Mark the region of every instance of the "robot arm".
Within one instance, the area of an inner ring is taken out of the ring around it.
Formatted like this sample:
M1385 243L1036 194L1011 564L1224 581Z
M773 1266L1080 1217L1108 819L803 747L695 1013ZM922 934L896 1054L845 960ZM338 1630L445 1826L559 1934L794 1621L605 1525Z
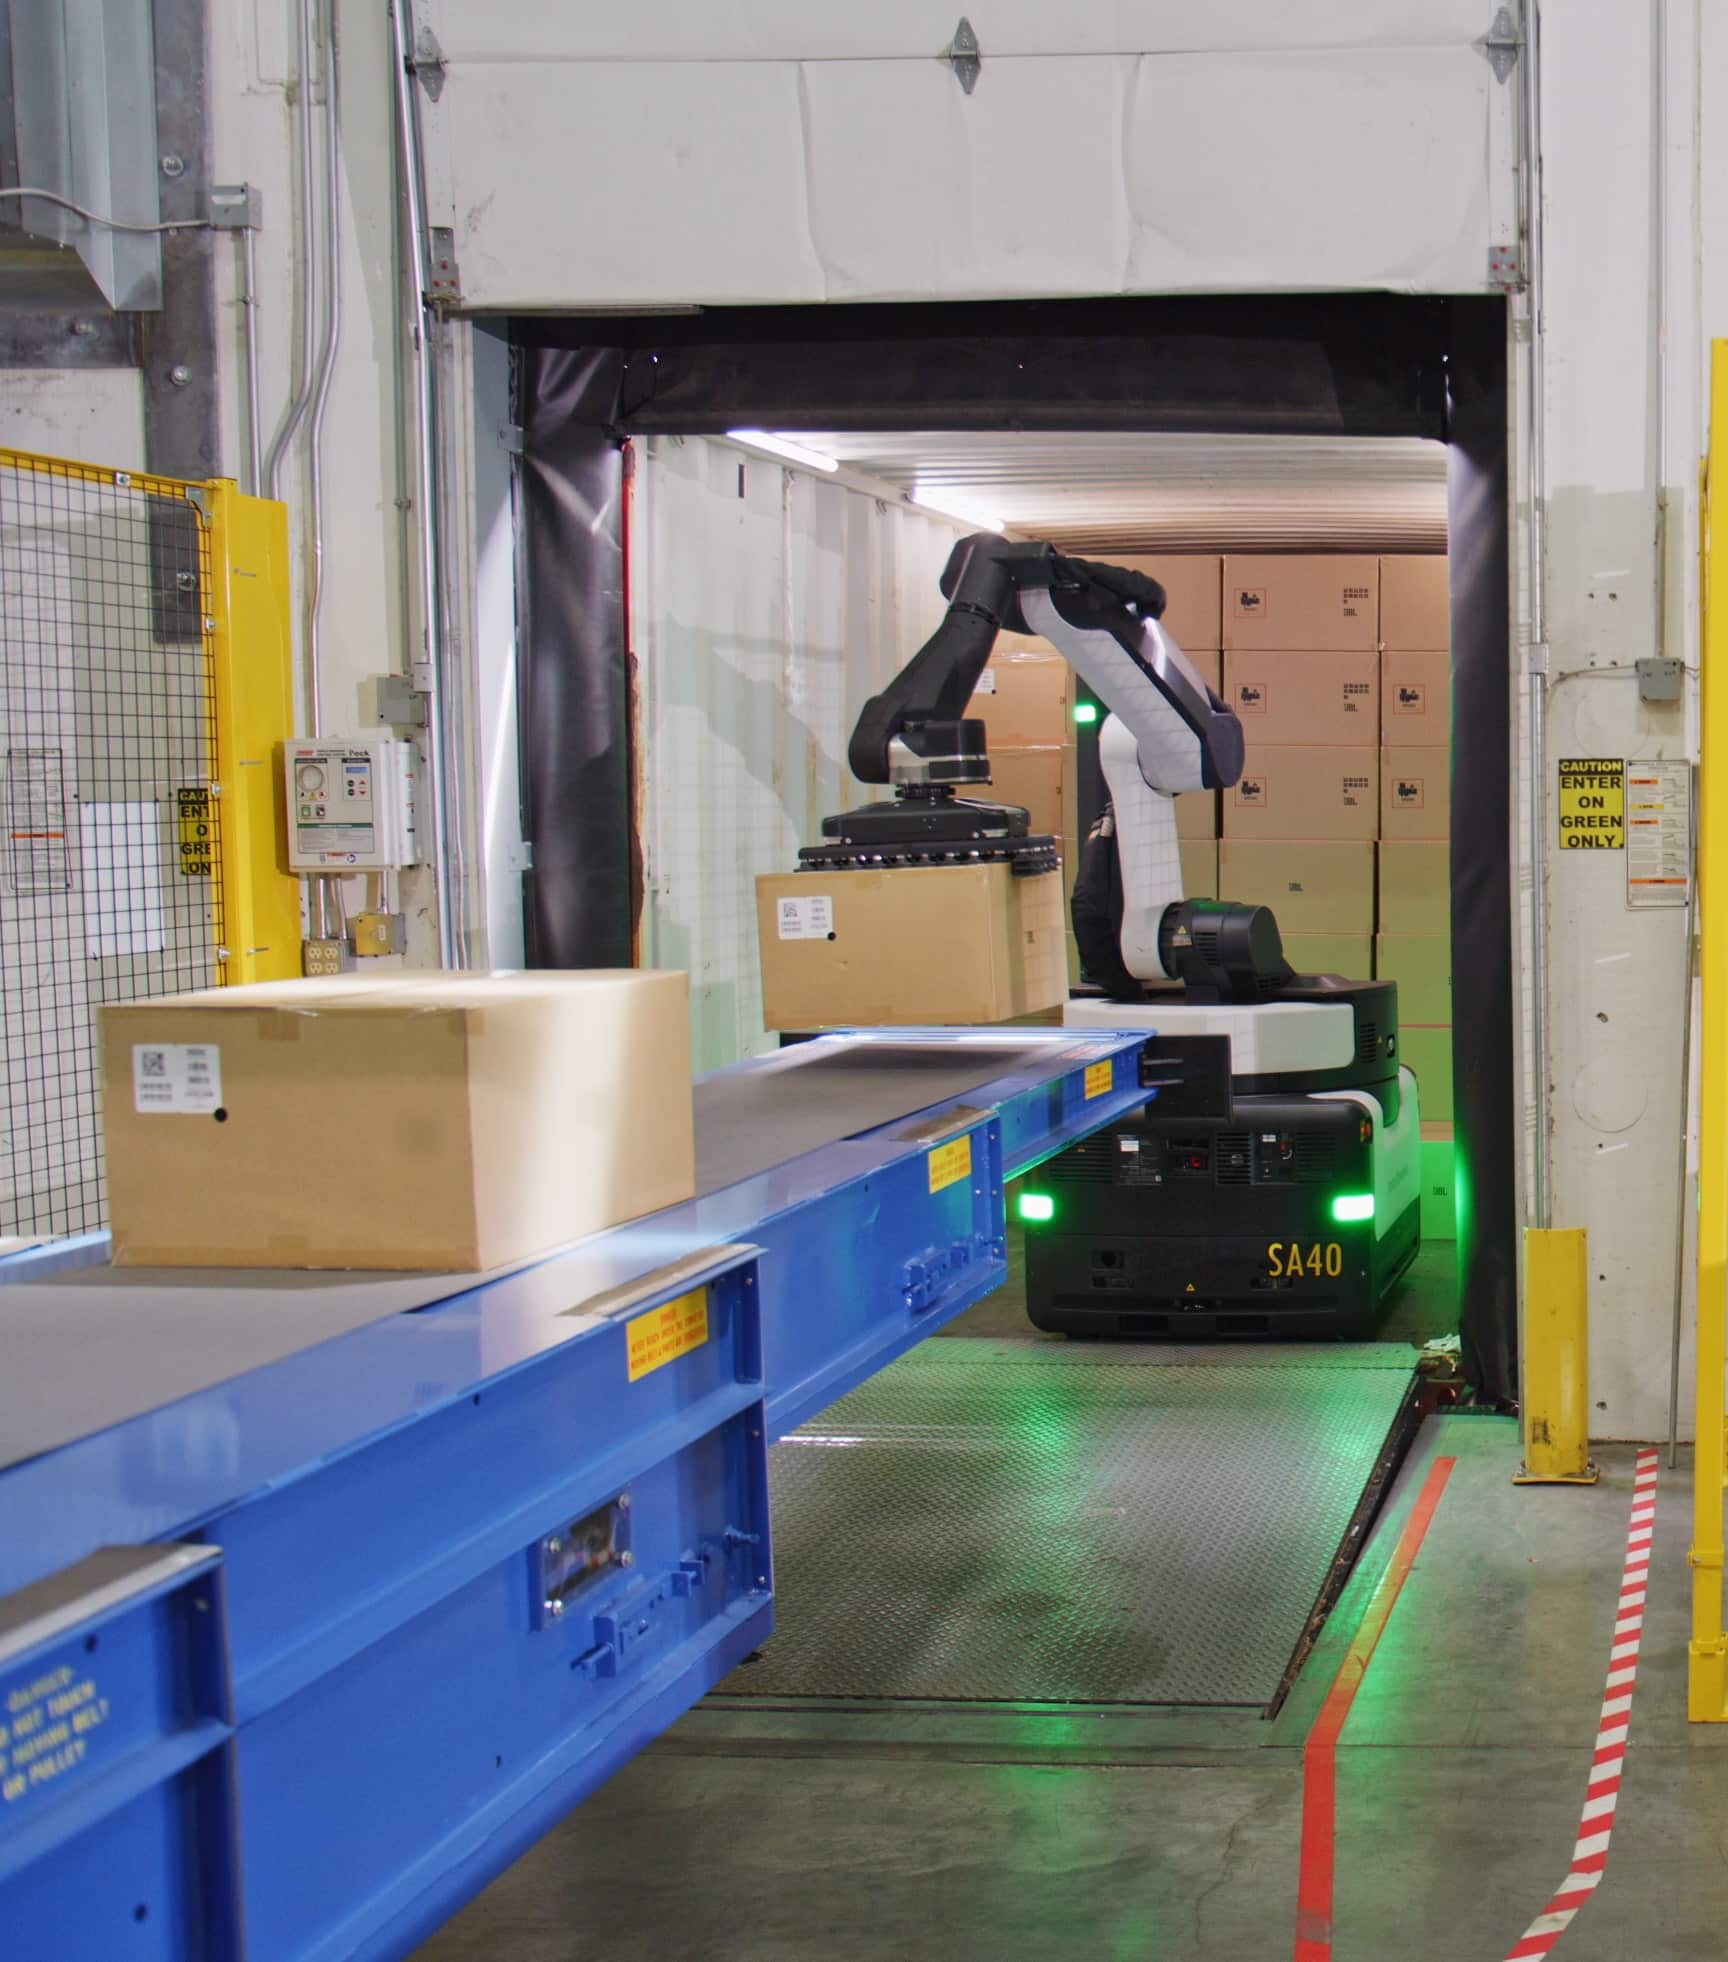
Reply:
M1243 769L1243 741L1239 720L1215 696L1158 622L1166 597L1157 582L1129 570L1062 556L1047 544L1013 543L982 533L957 544L940 583L951 606L940 628L886 689L867 703L849 743L850 768L862 781L895 783L898 796L952 797L954 790L989 781L983 724L963 714L1000 629L1043 636L1070 662L1110 711L1100 730L1100 756L1113 803L1123 902L1119 949L1128 974L1140 980L1183 980L1192 992L1237 993L1288 976L1275 924L1265 909L1184 901L1174 804L1176 794L1234 785Z

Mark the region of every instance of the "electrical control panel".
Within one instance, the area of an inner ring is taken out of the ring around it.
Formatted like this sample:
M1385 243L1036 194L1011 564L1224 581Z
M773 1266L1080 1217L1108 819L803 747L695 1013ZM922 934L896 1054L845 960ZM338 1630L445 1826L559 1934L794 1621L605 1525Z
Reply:
M296 872L337 874L395 869L418 863L415 755L413 743L383 735L370 735L293 739L285 745L284 764L290 866Z

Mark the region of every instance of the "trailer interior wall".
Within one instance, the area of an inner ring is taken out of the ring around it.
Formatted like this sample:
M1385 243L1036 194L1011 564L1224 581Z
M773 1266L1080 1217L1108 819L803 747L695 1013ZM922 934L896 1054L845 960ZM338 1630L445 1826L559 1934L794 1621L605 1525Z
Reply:
M849 12L760 0L729 8L548 9L525 0L453 0L422 12L447 52L444 118L429 121L439 223L455 226L467 304L641 305L873 294L1019 296L1129 291L1353 287L1480 291L1490 244L1513 238L1512 90L1494 82L1479 43L1496 11L1490 0L1404 0L1382 6L1145 4L971 8L985 64L970 98L938 55L958 10L914 0ZM1626 660L1654 642L1657 469L1649 242L1654 222L1652 4L1551 0L1544 19L1547 278L1550 645L1559 671ZM1553 893L1555 1219L1591 1228L1597 1431L1650 1436L1665 1424L1682 950L1673 920L1624 915L1594 863L1558 866ZM384 11L369 0L340 0L344 333L335 372L327 488L324 686L328 727L370 718L369 678L405 660L394 381L398 314L392 251L392 72ZM1728 22L1694 0L1668 0L1666 135L1668 587L1672 650L1694 659L1701 346L1728 326ZM291 387L297 286L290 9L212 7L213 177L259 185L262 397L272 428ZM1685 751L1684 719L1650 720L1628 680L1593 678L1558 687L1553 753ZM121 443L134 423L103 420L114 377L79 370L54 381L55 402L19 431L47 446ZM223 441L230 472L244 455L237 263L219 251ZM283 480L305 563L303 446ZM409 924L416 958L435 947L417 908ZM42 381L0 377L0 402Z
M775 1045L763 1029L755 912L755 874L792 869L799 846L818 838L821 817L886 791L858 787L845 765L846 744L862 704L909 659L940 617L939 573L963 528L714 440L661 435L643 441L635 480L638 553L632 565L632 637L640 686L641 829L645 863L643 963L685 969L690 973L695 1067L713 1069Z

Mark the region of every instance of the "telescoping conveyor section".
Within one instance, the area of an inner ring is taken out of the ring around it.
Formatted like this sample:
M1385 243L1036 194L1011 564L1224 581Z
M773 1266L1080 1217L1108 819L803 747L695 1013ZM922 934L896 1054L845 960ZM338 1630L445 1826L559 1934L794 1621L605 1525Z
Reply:
M99 1237L0 1260L0 1694L0 1951L12 1962L87 1956L309 1958L402 1955L767 1637L774 1608L766 1448L999 1285L1005 1274L1004 1180L1138 1105L1142 1037L1022 1030L830 1036L699 1083L697 1198L514 1271L463 1277L112 1270Z

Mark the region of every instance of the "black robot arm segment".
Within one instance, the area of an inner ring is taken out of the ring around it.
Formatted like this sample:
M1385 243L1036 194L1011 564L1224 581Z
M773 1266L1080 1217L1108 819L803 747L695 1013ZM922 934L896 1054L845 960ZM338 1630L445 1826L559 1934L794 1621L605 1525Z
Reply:
M951 554L940 583L950 607L939 628L886 688L866 703L850 739L848 758L852 774L862 782L887 783L894 780L891 752L896 741L923 761L948 756L966 746L961 734L965 710L1002 628L1029 633L1020 615L1016 591L1020 583L1047 585L1055 555L1047 544L1009 542L985 532L960 540Z

